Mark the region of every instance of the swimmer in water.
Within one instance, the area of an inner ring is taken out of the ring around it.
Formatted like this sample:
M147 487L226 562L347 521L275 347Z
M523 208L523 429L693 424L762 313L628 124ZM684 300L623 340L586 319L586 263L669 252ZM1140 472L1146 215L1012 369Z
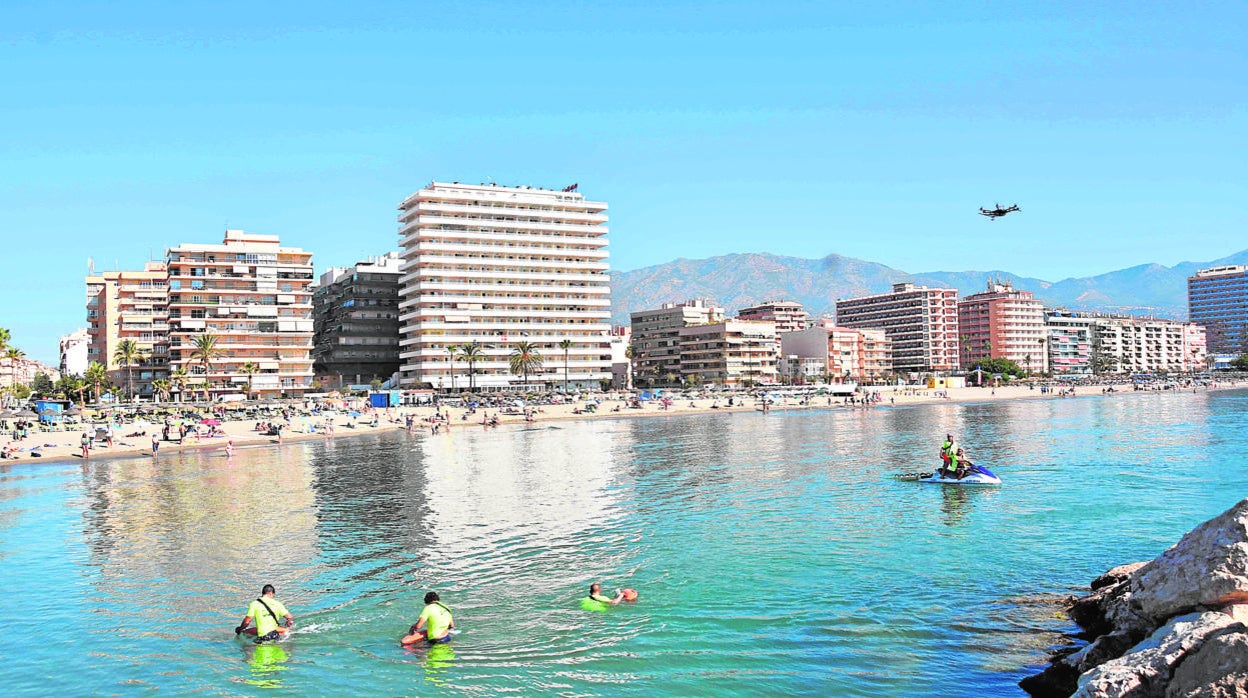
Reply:
M605 596L601 592L601 585L597 583L590 584L589 600L613 605L617 605L624 600L624 593L620 590L616 589L616 596L613 598Z

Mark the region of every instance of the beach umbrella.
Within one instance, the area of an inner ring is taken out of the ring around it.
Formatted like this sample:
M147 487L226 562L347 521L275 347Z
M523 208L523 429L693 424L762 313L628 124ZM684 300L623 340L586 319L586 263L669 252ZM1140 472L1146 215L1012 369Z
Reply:
M75 406L65 411L65 414L69 416L80 416L83 412L83 408Z
M211 419L203 419L200 423L205 425L212 426L220 426L221 422L219 420L210 418Z
M28 409L23 409L16 413L13 417L24 419L36 418L38 415L34 412Z
M16 417L16 412L8 409L0 410L0 419L8 419Z

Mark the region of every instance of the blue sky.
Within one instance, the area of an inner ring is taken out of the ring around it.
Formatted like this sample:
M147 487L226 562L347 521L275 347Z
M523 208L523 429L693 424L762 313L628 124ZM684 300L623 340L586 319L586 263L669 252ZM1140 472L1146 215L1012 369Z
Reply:
M57 336L84 324L83 281L88 256L101 268L133 267L177 242L218 242L226 226L270 234L314 252L318 271L396 246L395 206L432 179L558 187L578 181L586 196L610 202L613 268L627 270L681 258L757 250L811 258L838 252L911 271L997 269L1054 280L1152 262L1206 261L1247 248L1245 183L1248 6L1243 3L831 3L394 3L251 2L247 3L10 2L0 6L0 323L32 357L55 361ZM1024 213L989 224L976 206L1019 202Z

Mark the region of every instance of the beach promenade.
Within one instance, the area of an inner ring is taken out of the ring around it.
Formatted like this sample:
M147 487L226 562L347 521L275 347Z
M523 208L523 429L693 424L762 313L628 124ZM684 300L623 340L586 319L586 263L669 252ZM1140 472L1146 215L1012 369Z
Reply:
M413 432L434 436L444 435L448 429L483 429L485 418L496 417L500 425L526 422L524 414L506 414L492 408L468 408L444 405L437 409L446 417L436 435L432 433L433 406L370 409L353 418L345 411L295 419L291 427L282 431L281 443L313 439L331 439L406 428L406 417L414 417ZM934 403L962 403L1007 400L1055 400L1092 397L1116 400L1133 392L1129 386L1116 385L1111 393L1104 392L1106 385L1068 387L1066 396L1025 386L971 387L935 390L909 387L870 389L881 396L879 401L866 406L846 404L844 398L811 397L805 405L795 398L783 398L769 407L774 411L817 409L874 410ZM584 412L584 401L558 405L539 405L528 408L531 421L671 416L717 412L753 412L760 408L754 397L735 397L734 406L728 407L726 398L677 398L664 406L654 400L642 403L641 409L630 408L624 399L601 399L595 412ZM47 432L33 431L25 441L13 442L7 433L0 443L23 449L1 462L5 466L81 459L80 440L88 425L75 430ZM256 419L222 421L216 430L224 435L207 438L188 435L184 442L161 441L158 457L180 450L215 450L224 452L231 440L235 448L260 444L278 444L278 438L255 431ZM97 441L90 450L90 460L139 455L151 456L151 434L162 432L160 423L123 424L116 432L111 448ZM1239 382L1226 382L1207 387L1181 389L1189 392L1240 388ZM332 431L323 428L326 421L332 423ZM38 450L40 457L32 457L31 450Z

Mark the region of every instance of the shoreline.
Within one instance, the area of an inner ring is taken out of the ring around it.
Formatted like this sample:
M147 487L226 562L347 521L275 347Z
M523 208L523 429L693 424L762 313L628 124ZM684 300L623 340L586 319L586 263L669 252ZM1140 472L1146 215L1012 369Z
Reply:
M426 420L434 414L433 406L377 408L378 426L371 426L372 408L361 418L349 418L341 414L321 415L311 421L333 420L333 434L290 429L280 439L254 431L255 419L223 421L219 427L225 435L216 437L195 437L186 443L161 441L159 454L192 451L223 451L231 439L235 447L293 443L316 439L333 439L405 429L404 420L409 414L416 420L412 433L430 430L431 424ZM1005 400L1086 398L1091 397L1109 398L1142 392L1180 392L1188 389L1135 391L1115 388L1111 393L1104 392L1107 386L1089 385L1072 387L1073 394L1066 397L1020 386L954 388L946 390L904 387L896 388L884 387L869 392L880 394L880 400L870 405L847 405L842 398L811 398L807 404L798 404L797 399L785 398L769 410L784 411L837 408L871 410L929 404L967 404ZM629 408L622 399L602 399L593 413L581 412L581 403L531 406L536 412L531 423L582 419L625 418L759 411L753 399L746 397L750 404L729 407L711 398L675 399L669 409L663 409L654 401L647 402L642 409ZM79 441L84 429L33 433L26 442L3 441L25 449L15 458L0 460L0 466L81 462ZM123 424L112 448L96 444L86 462L137 456L151 457L150 434L161 430L163 425L150 423L146 426ZM526 423L525 416L503 414L493 408L477 408L474 414L464 407L442 406L442 410L451 417L440 428L483 428L483 416L497 417L498 425ZM1245 387L1236 382L1192 388L1193 392L1233 390ZM35 459L28 450L39 450L43 455ZM189 404L185 408L203 410L204 406Z

